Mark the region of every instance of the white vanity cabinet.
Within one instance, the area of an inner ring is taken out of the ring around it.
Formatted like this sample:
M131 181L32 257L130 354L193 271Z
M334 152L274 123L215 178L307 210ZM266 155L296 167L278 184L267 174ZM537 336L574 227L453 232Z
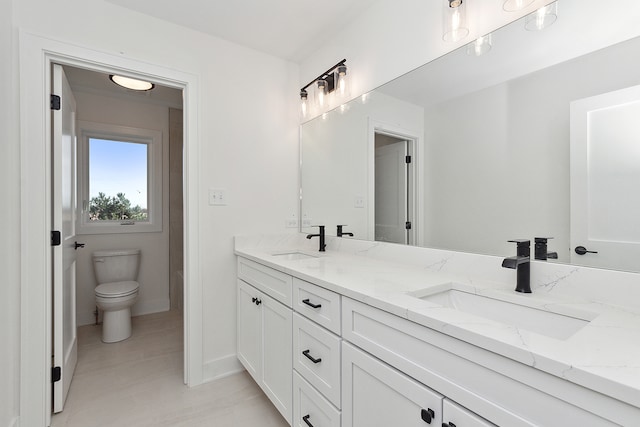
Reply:
M242 280L238 279L237 284L237 354L240 361L285 419L291 424L292 410L292 309ZM275 286L278 292L275 294L282 300L291 300L291 277L256 263L239 258L239 277L242 278L240 265L249 273L249 278L263 289L269 289ZM289 281L288 290L286 289L287 276Z

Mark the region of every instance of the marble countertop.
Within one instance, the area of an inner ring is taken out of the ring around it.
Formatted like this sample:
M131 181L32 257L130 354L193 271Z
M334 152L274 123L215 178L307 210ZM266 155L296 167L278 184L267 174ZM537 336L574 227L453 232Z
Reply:
M514 286L502 282L475 278L471 275L432 270L398 261L390 261L329 249L324 253L311 249L309 245L293 244L289 240L287 244L236 245L236 254L364 303L569 381L605 394L640 408L640 311L573 297L543 293L521 294L514 292ZM521 304L541 310L586 320L585 326L566 338L556 338L440 305L420 298L425 295L450 288ZM277 254L298 252L312 256L294 260Z

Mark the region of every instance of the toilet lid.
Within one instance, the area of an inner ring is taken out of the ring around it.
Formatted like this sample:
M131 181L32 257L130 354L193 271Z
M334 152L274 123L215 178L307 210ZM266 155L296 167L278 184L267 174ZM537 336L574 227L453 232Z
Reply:
M134 281L125 281L119 282L106 283L98 285L95 289L95 295L103 297L120 297L129 295L134 293L138 291L139 286L138 282Z

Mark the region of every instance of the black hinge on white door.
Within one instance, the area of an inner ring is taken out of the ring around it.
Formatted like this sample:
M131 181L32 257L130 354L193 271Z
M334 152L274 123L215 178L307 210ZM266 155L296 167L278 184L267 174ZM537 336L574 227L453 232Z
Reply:
M60 231L51 231L51 246L59 246L61 243L61 235Z
M51 94L53 95L50 96L50 105L52 110L60 110L61 108L61 100L60 96Z
M407 230L411 230L412 226L412 223L410 221L406 221L405 224L405 229Z
M405 162L406 164L410 164L412 161L412 157L411 155L407 155L406 157L405 155Z
M61 367L57 366L56 367L52 367L51 372L51 382L54 383L60 381L61 377Z

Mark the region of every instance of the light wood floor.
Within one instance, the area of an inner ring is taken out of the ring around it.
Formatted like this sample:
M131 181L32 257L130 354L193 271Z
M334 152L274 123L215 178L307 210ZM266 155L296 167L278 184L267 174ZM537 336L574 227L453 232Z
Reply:
M84 326L79 328L78 363L64 411L52 417L52 427L147 426L284 427L288 425L247 373L237 374L193 388L186 387L183 383L183 333L182 314L176 310L133 318L133 337L119 343L105 344L100 341L100 326Z

